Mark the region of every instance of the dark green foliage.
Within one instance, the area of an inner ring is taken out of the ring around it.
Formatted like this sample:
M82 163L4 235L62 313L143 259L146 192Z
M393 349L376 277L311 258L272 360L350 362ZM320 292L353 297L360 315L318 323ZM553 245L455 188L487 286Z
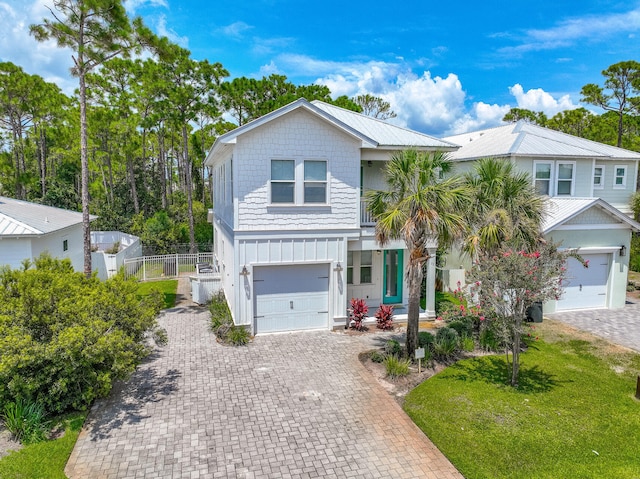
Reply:
M494 332L492 323L490 323L485 327L481 328L478 339L481 348L487 351L496 352L502 349L499 341L495 332Z
M213 297L209 305L209 309L211 316L211 327L217 338L223 343L237 346L246 345L249 341L249 331L243 326L234 325L230 311L224 293L221 291Z
M437 359L446 361L454 357L458 351L459 347L459 336L455 329L444 327L437 331L432 348L433 354Z
M15 402L10 402L5 405L2 414L2 419L5 426L12 434L14 438L25 444L40 442L46 439L47 429L48 424L45 418L45 412L42 404L18 398Z
M465 317L461 317L452 321L447 324L447 327L453 329L457 332L460 337L467 336L472 336L474 331L474 325L473 318L467 316Z
M93 400L108 394L114 380L127 378L149 351L147 341L148 333L157 329L156 316L160 307L157 295L141 299L137 297L137 283L124 280L119 276L104 282L73 271L71 263L42 256L35 261L35 268L24 270L3 269L0 273L0 350L0 405L23 398L42 404L47 412L61 412L72 409L79 410L87 408Z
M420 331L418 335L418 346L426 349L430 348L433 343L435 339L434 335L432 333L425 331Z
M458 306L463 303L459 297L452 293L448 292L436 291L435 306L436 314L440 315L446 310L452 309L453 307Z
M386 357L385 354L379 351L375 350L374 350L369 353L369 357L373 363L382 363Z
M397 356L401 354L402 350L400 343L396 340L392 339L386 342L384 347L386 355L395 355Z
M475 348L475 344L474 340L472 336L464 335L463 334L460 338L460 349L466 352L472 352Z

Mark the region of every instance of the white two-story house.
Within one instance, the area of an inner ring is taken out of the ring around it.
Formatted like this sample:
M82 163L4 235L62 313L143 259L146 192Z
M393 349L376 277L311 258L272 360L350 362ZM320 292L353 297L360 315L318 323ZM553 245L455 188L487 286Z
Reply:
M590 265L586 269L577 261L570 259L564 295L558 300L545 304L545 312L575 309L623 307L625 303L631 233L639 229L640 225L630 218L630 200L635 191L640 153L605 145L520 121L509 125L444 138L449 142L460 145L459 149L451 153L451 157L456 163L456 174L472 170L474 161L490 157L512 162L518 169L530 174L538 192L549 197L548 210L543 225L543 233L547 239L561 243L562 248L575 248Z
M398 314L406 313L407 291L404 272L407 261L404 242L395 241L382 247L374 239L374 225L361 200L365 190L384 188L382 168L393 152L407 148L451 151L456 148L450 143L318 101L311 102L301 99L219 137L208 154L206 161L213 174L214 207L213 214L214 250L223 278L223 287L236 325L246 325L255 333L336 327L345 325L348 314L349 300L354 297L366 299L372 316L379 304L394 304ZM434 313L435 264L433 259L427 267L427 299L425 315Z

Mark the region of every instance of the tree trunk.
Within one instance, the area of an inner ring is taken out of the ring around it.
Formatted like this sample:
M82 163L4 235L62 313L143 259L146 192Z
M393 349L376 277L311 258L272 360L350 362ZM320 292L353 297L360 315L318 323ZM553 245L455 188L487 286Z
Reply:
M407 357L412 358L418 346L419 316L420 300L420 293L422 281L422 276L420 273L420 267L413 267L416 269L408 275L409 284L408 311L406 343L406 347Z
M521 344L521 321L516 319L515 326L513 335L512 354L512 371L511 384L514 388L518 386L519 366L519 360Z
M131 197L133 202L135 214L139 214L140 210L137 191L133 161L131 158L131 154L127 153L126 167L127 171L127 176L129 181Z
M87 278L92 276L91 251L90 220L89 209L89 189L88 191L89 179L88 150L87 131L86 94L85 74L82 54L78 57L79 73L79 92L80 114L80 136L81 146L80 150L81 162L81 192L82 212L83 234L84 273Z
M197 253L195 241L193 210L192 190L191 181L191 163L189 159L188 148L188 140L187 129L186 124L182 126L183 146L183 165L185 172L185 186L187 194L189 230L190 252L193 253Z
M41 125L38 129L39 133L38 150L38 159L40 171L41 194L43 198L46 194L46 177L47 173L46 156L45 150L46 146L46 141L44 131L44 129Z
M158 133L159 155L158 157L159 161L159 167L162 209L166 211L167 205L167 187L166 154L164 142L164 131L159 129Z

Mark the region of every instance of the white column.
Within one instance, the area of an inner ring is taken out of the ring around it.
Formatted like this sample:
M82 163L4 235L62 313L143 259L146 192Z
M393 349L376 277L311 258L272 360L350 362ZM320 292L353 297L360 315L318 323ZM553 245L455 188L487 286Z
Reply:
M426 300L426 312L429 317L435 317L435 300L436 256L436 252L437 251L433 250L429 252L431 256L427 262L426 281L426 288L425 292Z

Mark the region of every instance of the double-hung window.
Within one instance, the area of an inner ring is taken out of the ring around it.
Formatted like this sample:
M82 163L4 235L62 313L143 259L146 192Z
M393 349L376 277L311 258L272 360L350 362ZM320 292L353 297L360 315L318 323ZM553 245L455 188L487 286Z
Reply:
M306 160L304 163L304 203L326 203L327 177L327 166L326 161Z
M304 205L323 205L328 203L328 186L327 161L323 160L305 160L273 159L271 163L271 173L270 186L271 204Z
M604 189L604 183L605 167L602 165L597 165L594 167L593 180L593 189Z
M541 195L550 195L553 193L550 190L551 184L552 164L549 162L534 162L534 172L535 188L537 193Z
M372 284L373 262L373 252L370 250L364 250L362 251L348 251L347 256L347 284Z
M616 165L614 172L614 182L613 187L617 189L621 189L626 188L627 166L620 165Z
M271 203L286 203L291 204L295 203L295 160L271 160Z
M556 195L561 196L573 196L574 176L575 163L557 163L557 174Z

